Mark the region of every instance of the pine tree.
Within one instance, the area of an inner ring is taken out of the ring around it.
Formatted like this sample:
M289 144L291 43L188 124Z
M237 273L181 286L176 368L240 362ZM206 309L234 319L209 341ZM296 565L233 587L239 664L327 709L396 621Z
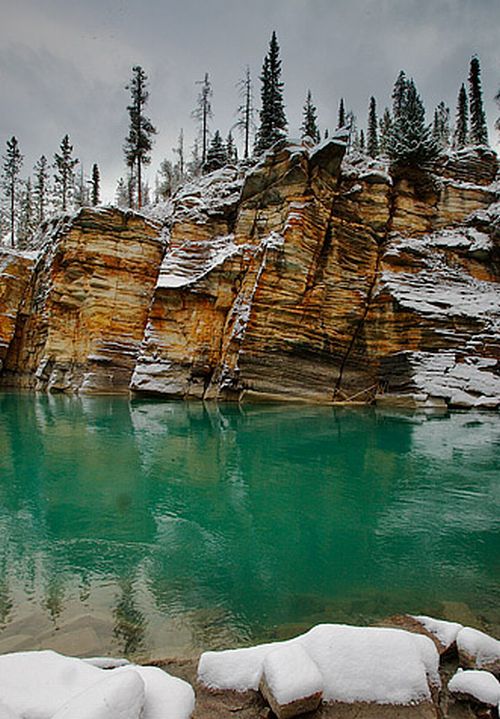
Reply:
M125 180L121 176L118 181L115 193L115 202L117 206L123 209L129 207L129 198L127 186Z
M432 136L431 129L425 122L425 109L412 79L406 82L406 87L398 107L398 112L390 132L388 146L388 154L394 167L411 167L424 169L439 156L439 149Z
M379 145L377 124L376 103L374 96L370 97L367 133L367 152L370 157L375 158L379 155Z
M255 110L253 100L252 82L249 67L246 66L245 76L237 85L241 102L237 110L238 118L236 125L242 132L244 139L244 159L248 159L250 153L249 149L250 145L250 138L255 130L255 120L254 122Z
M21 170L24 158L20 151L18 142L15 136L6 142L7 148L6 153L3 158L3 173L2 182L9 208L9 226L12 248L16 243L16 218L18 198L19 175Z
M496 101L499 107L499 111L500 109L500 89L495 96L495 101ZM500 132L500 113L499 116L495 122L495 126L498 131Z
M385 107L384 113L382 117L379 121L379 149L381 154L385 155L387 152L388 143L388 139L390 131L392 124L392 119L391 114L389 108Z
M60 146L60 154L55 153L54 158L54 167L55 171L54 178L56 202L58 203L59 208L62 212L66 212L74 193L74 169L79 160L72 157L73 147L70 143L67 133L63 139Z
M392 94L392 99L393 103L392 114L395 121L396 121L400 113L404 100L408 85L408 81L405 72L401 70L395 82Z
M279 47L275 33L273 31L268 52L264 60L261 77L261 97L262 105L260 113L260 125L257 135L257 140L255 150L258 155L262 153L278 141L286 137L287 122L284 108L283 91L284 83L280 80L281 74L281 62L279 58Z
M32 186L31 179L29 178L24 182L24 186L20 203L20 212L18 234L19 243L21 247L26 247L29 239L35 230L36 224L33 202Z
M48 205L49 185L49 171L47 158L43 154L34 166L34 182L33 186L34 210L37 222L42 223L45 219Z
M126 87L131 93L131 104L127 106L130 120L129 132L123 148L127 165L132 172L135 168L135 174L137 197L137 205L140 210L142 206L142 168L150 163L151 159L150 154L153 143L153 135L156 134L156 129L152 124L150 120L144 113L145 107L149 98L149 93L147 87L147 77L142 67L136 66L132 68L133 75L129 83Z
M80 168L77 179L76 178L74 189L74 203L77 208L87 207L90 204L88 187L87 186L87 182L84 175L84 169L82 164L80 164Z
M435 110L432 133L433 137L437 144L442 149L447 149L450 144L450 111L443 101L441 101Z
M340 100L338 111L338 116L337 125L336 129L338 130L346 126L346 114L345 109L344 100L342 97Z
M480 74L480 66L478 56L474 56L471 60L470 64L469 83L470 117L470 142L475 145L488 145L488 133L486 119L483 105Z
M222 139L219 131L217 130L214 135L207 153L207 159L203 170L208 173L221 168L227 164L227 151Z
M301 137L303 138L310 137L316 144L320 142L320 134L317 122L317 110L312 101L312 95L310 90L308 90L306 101L303 110L303 122L301 128Z
M211 104L211 100L213 92L208 73L205 73L204 80L197 83L201 85L201 89L198 97L196 109L191 114L199 123L201 142L201 164L204 165L207 158L209 130L209 121L213 116Z
M226 148L227 162L232 165L238 161L238 155L237 151L231 131L229 131L226 141Z
M178 171L180 178L181 184L184 180L185 170L184 141L184 133L182 128L181 128L178 139L178 143L176 148L173 148L173 152L178 156Z
M468 103L466 90L464 84L462 84L458 96L453 143L453 148L459 150L465 147L468 141Z
M349 131L348 141L347 146L347 153L349 153L353 150L360 150L359 143L360 137L357 131L357 121L356 117L353 112L350 110L345 113L344 122L345 123L343 127L346 127Z
M93 207L99 205L100 199L100 175L98 165L94 162L92 169L92 174L90 182L91 186L91 203Z

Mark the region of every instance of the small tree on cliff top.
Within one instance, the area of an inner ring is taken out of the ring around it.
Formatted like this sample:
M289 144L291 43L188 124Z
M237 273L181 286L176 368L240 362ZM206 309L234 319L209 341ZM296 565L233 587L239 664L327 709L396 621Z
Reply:
M283 83L281 79L281 62L279 58L279 47L275 33L273 31L268 52L264 60L260 78L262 83L261 92L262 106L260 112L260 124L257 134L257 139L255 150L256 154L261 154L286 135L287 122L285 113L283 95Z
M479 59L475 56L471 60L470 64L469 83L470 117L470 141L472 144L483 145L488 145L488 133L485 112L484 112L482 96Z
M69 136L66 134L61 142L60 149L60 153L55 153L54 158L54 164L55 172L54 176L55 194L55 198L60 210L66 212L73 197L74 193L75 167L78 163L78 159L72 157L73 147L69 140Z
M316 143L320 143L320 134L317 123L317 110L312 101L311 91L309 89L303 111L303 122L301 128L301 132L302 138L309 137Z
M142 190L143 186L142 175L142 167L149 164L151 159L150 154L153 142L153 135L156 134L156 129L152 124L150 120L144 113L145 107L149 98L149 93L147 87L147 77L142 67L136 66L132 68L133 75L126 89L130 90L131 98L131 104L127 106L130 120L129 132L125 140L124 149L126 164L134 175L137 194L137 204L140 209L142 205Z

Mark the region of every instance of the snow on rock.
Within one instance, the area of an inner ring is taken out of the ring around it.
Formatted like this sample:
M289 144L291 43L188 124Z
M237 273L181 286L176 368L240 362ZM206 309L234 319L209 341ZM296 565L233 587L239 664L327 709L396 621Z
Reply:
M443 620L439 620L423 615L410 615L414 619L418 621L426 630L436 637L439 642L443 647L445 651L451 647L456 641L457 636L460 630L463 629L463 625L453 622Z
M102 670L85 663L78 659L64 656L50 650L45 651L12 653L0 656L0 701L7 705L11 710L26 719L51 719L61 706L102 679Z
M157 288L161 289L176 288L194 284L204 277L210 272L231 257L242 252L242 248L235 245L233 234L212 239L208 242L201 242L190 241L183 244L167 253L163 261L157 283Z
M126 675L131 672L137 673L143 681L145 686L145 697L144 712L140 719L188 719L194 710L195 700L194 691L190 684L180 679L171 676L163 670L156 667L133 665L129 667L118 668L110 671L115 675Z
M217 652L206 652L201 656L198 668L198 676L201 682L210 688L245 690L258 688L267 656L278 648L300 645L319 669L323 679L323 697L325 701L358 702L371 702L383 704L404 704L417 703L431 700L429 683L439 687L439 656L433 641L427 637L396 629L370 627L366 628L343 625L325 624L315 627L305 634L286 642L260 645L255 647Z
M460 663L464 666L487 670L498 676L500 673L500 641L478 630L469 627L465 627L457 634L457 646L459 654Z
M449 692L460 696L470 697L484 704L495 706L500 703L500 683L490 672L479 670L465 670L459 669L449 682L448 687Z
M100 681L74 697L67 702L53 715L52 719L139 719L143 716L142 712L145 704L145 685L138 672L132 670L124 674L107 673Z
M82 661L96 667L103 669L113 669L118 667L130 665L130 661L124 658L102 657L93 657L91 658L84 658L80 661Z
M321 700L323 688L323 678L318 668L300 644L293 644L284 646L269 652L264 660L262 677L259 689L270 705L276 715L280 718L315 710L318 706Z

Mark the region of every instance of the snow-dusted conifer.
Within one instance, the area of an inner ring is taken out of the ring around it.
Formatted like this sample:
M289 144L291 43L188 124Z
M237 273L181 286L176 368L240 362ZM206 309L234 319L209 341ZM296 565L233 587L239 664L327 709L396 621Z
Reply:
M432 133L433 137L437 144L442 149L447 149L450 144L450 110L442 100L435 109Z
M18 232L18 240L21 247L25 247L29 239L33 233L37 224L34 210L32 188L32 183L29 177L24 183L24 187L21 195Z
M54 189L55 199L58 209L63 212L67 211L74 195L74 183L75 177L74 168L78 163L78 159L72 157L73 147L69 140L69 136L66 134L61 142L60 149L60 153L55 153L54 158Z
M317 110L312 101L312 95L310 90L308 90L306 101L303 108L303 120L301 128L301 137L303 138L310 137L315 143L319 143L320 139L320 135L317 123Z
M178 169L178 173L180 178L180 182L183 182L185 173L185 162L184 139L184 132L182 127L179 134L177 146L173 148L173 152L177 155L178 159L178 164L177 162Z
M226 166L228 159L226 146L225 146L219 131L217 130L214 135L207 153L207 159L204 168L204 172L211 172Z
M382 117L379 121L379 149L380 153L384 155L387 153L388 141L389 134L391 127L392 123L392 119L391 114L389 108L386 107Z
M99 205L100 199L100 174L98 166L95 162L92 168L92 174L90 182L91 186L91 203L93 207Z
M192 115L197 121L199 125L199 130L201 141L201 166L205 164L207 158L209 131L209 121L213 116L211 101L213 94L212 86L209 78L209 74L205 73L203 81L196 82L202 86L198 96L196 108L193 110Z
M142 168L150 163L151 159L150 154L153 143L153 135L156 134L156 129L144 112L149 96L147 75L141 66L134 66L132 70L133 75L126 87L130 92L131 98L131 104L127 106L130 121L128 134L123 148L127 165L131 173L135 177L137 197L137 205L140 209L143 203L142 192L143 181L142 176Z
M48 206L49 190L49 171L47 157L43 154L36 163L34 167L33 198L35 218L38 223L42 223L45 219Z
M238 162L238 154L236 146L231 132L230 130L226 139L226 151L227 163L233 164Z
M123 177L120 177L118 181L115 193L115 202L117 206L123 209L129 207L129 198L127 185Z
M412 79L405 83L407 84L398 105L398 112L393 123L389 136L388 149L388 154L394 167L411 167L424 169L439 156L439 148L432 136L431 128L425 122L425 109Z
M468 141L468 103L466 90L464 84L462 84L459 93L457 103L456 115L453 142L453 147L458 150L464 148Z
M2 183L9 210L9 228L12 248L16 245L17 214L19 177L23 162L23 156L20 151L17 139L14 135L6 144L7 148L3 160L3 170Z
M483 106L480 72L480 66L478 57L474 56L471 60L470 64L469 83L470 119L470 142L474 145L488 145L488 133L485 113Z
M260 79L262 83L261 90L261 96L260 125L258 130L255 151L258 155L262 153L278 141L286 137L287 122L284 108L283 91L284 84L281 80L281 62L279 58L279 47L276 34L273 30L268 53L264 60Z
M375 158L379 155L379 146L377 122L376 105L375 97L374 99L373 95L370 99L367 132L367 153L370 157Z
M404 71L401 69L394 85L392 95L392 103L393 101L392 113L394 120L397 120L403 104L408 84L408 80Z
M499 113L500 111L500 88L495 97L495 99L499 107ZM496 118L495 125L496 129L500 132L500 113L497 119Z
M340 129L346 126L346 113L345 109L344 100L345 99L341 98L339 103L338 114L337 125L336 130Z

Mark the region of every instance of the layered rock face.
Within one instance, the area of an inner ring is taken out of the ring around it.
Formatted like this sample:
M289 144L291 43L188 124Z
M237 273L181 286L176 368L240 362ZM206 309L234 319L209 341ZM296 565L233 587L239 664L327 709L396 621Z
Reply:
M2 369L6 354L15 332L18 310L31 277L34 261L34 257L29 254L6 249L0 249L0 372Z
M500 403L500 252L500 228L496 155L485 147L453 155L441 164L439 176L409 175L391 178L380 163L351 155L346 162L344 138L336 137L314 148L290 144L275 148L247 173L228 167L180 190L162 218L169 234L165 255L159 227L136 215L124 215L117 210L83 211L67 227L60 226L45 247L21 306L3 373L3 381L46 390L116 391L127 390L176 398L223 399L300 399L310 401L386 401L425 405L498 407Z
M96 211L85 208L73 218L60 220L46 229L46 236L40 240L43 248L18 314L16 332L5 359L2 379L4 384L54 391L112 392L127 391L143 333L163 251L159 227L139 216L114 210Z

